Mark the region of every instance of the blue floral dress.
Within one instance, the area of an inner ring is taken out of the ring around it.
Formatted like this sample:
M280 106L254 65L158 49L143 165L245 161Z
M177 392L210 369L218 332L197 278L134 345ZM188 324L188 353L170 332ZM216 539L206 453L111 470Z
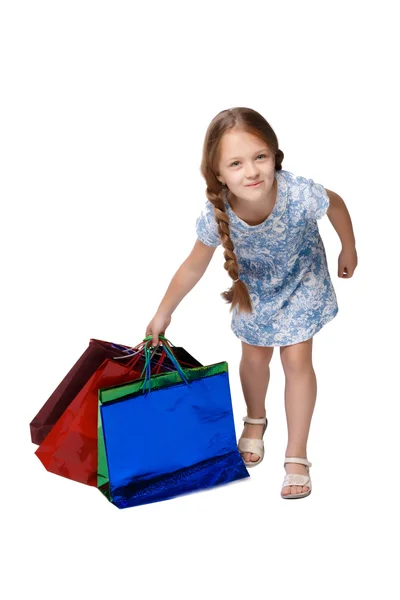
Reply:
M237 216L225 198L226 211L229 216L231 237L238 262L240 279L247 285L254 309L253 313L239 313L237 306L233 309L231 327L236 337L249 344L259 346L285 346L308 340L338 314L337 300L328 269L324 245L318 229L317 220L324 216L329 206L329 197L324 187L310 179L295 175L287 170L274 171L277 182L277 195L274 207L267 219L260 224L251 226ZM218 246L221 242L212 204L208 200L196 222L197 237L207 246Z

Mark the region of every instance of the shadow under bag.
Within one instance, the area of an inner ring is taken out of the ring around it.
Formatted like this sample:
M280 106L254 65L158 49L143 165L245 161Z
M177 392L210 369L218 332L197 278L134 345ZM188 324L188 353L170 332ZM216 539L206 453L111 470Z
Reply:
M237 447L230 391L227 362L187 369L183 369L176 360L167 340L161 336L164 348L176 368L174 372L150 376L150 354L146 346L146 376L134 382L99 390L98 405L99 409L98 426L98 486L108 499L120 509L165 500L187 493L250 477Z

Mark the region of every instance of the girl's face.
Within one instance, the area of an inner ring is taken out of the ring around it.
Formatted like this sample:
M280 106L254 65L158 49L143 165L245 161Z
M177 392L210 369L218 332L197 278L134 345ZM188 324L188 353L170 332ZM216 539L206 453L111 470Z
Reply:
M246 132L233 130L224 134L220 144L220 156L218 180L229 188L230 192L239 199L243 199L250 202L254 200L258 202L269 194L273 187L275 176L275 157L263 140L255 135ZM249 185L257 182L262 182L255 186Z

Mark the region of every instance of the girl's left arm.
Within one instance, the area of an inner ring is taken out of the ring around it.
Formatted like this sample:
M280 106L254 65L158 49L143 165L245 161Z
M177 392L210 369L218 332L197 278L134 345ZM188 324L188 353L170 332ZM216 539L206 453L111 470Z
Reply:
M341 278L351 278L358 263L358 259L355 245L355 238L353 230L351 218L344 201L339 195L332 191L326 189L330 202L329 207L327 211L327 215L338 235L342 244L342 249L339 256L338 263L338 276Z

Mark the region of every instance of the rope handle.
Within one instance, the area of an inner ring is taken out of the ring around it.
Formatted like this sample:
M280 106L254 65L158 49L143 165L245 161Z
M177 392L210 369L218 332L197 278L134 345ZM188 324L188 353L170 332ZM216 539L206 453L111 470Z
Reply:
M145 390L147 386L148 388L147 396L150 393L151 389L150 351L149 346L152 339L152 335L145 337L145 358L146 356L145 366L142 372L141 377L146 373L143 385L141 389ZM172 363L181 377L183 381L186 385L190 386L190 385L183 371L181 366L174 355L170 346L170 342L164 336L160 335L159 337L163 342L163 347L166 354L170 359Z
M144 342L141 343L132 348L128 346L114 345L114 346L119 348L123 348L126 353L124 356L113 357L114 361L130 359L123 365L131 371L144 356L144 352L145 346ZM153 374L158 374L161 370L166 357L166 353L162 353L155 364L153 368ZM156 349L154 349L151 355L150 360L152 360L155 353L156 353Z
M113 360L122 360L129 359L125 366L132 370L146 352L146 348L148 347L148 342L152 339L152 335L149 335L140 343L133 347L119 345L118 347L124 348L127 353L123 356L113 357ZM161 370L166 357L168 354L162 351L157 363L154 365L153 374L159 374ZM173 354L172 347L177 347L171 342L161 333L158 337L169 347L170 353ZM153 359L158 347L151 346L152 350L150 361ZM180 361L180 365L192 368L193 365L184 361ZM142 372L141 377L142 377L148 365L145 362L145 366ZM164 344L161 349L164 350ZM174 356L175 360L177 360L175 354ZM175 370L169 368L167 370ZM175 363L172 361L175 367ZM128 353L129 351L133 352Z
M150 341L152 341L152 335L149 335L144 338L143 342L145 347L144 351L146 359L144 368L140 376L143 377L143 374L149 370L148 360L149 362L156 351L156 347L151 346L149 347L154 348L153 352L149 359L148 348L149 344L150 346ZM163 340L165 344L171 344L164 335L160 334L158 338ZM162 356L162 363L160 359L161 365L167 355L168 354L164 351L161 356ZM163 344L163 350L165 347ZM171 352L172 354L172 349Z

